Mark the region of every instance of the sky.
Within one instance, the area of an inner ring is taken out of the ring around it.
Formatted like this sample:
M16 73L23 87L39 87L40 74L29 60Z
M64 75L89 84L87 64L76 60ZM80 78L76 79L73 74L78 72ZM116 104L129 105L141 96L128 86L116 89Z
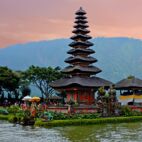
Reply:
M87 13L87 15L91 32L90 35L94 37L129 37L138 38L142 39L142 0L0 0L0 47L6 47L15 44L24 43L32 41L47 40L51 39L64 38L70 38L73 34L71 33L73 29L75 14L74 16L75 11L79 9L81 5Z

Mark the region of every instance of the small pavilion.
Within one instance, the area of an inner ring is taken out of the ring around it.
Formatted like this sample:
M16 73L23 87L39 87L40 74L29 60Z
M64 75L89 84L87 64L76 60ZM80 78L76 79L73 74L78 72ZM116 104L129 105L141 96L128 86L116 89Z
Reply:
M122 80L117 83L116 82L115 88L118 90L120 90L120 94L119 101L123 104L131 104L138 103L142 103L142 80L133 76L131 76L127 78Z

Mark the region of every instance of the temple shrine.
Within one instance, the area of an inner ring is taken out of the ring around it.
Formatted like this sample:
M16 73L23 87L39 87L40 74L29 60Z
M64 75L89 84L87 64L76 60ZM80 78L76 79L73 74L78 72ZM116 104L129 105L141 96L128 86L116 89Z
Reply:
M95 75L101 72L101 71L102 70L92 64L97 62L97 59L96 59L90 55L96 52L90 48L94 44L89 41L92 37L87 34L91 32L87 29L89 27L86 15L86 12L81 8L74 14L76 15L75 20L74 30L72 32L74 35L70 38L74 41L68 45L72 48L67 52L70 56L64 61L69 64L67 67L62 70L62 72L66 74L68 76L65 78L63 78L50 83L50 86L54 88L56 90L60 92L65 92L66 94L66 100L67 102L72 101L75 103L87 105L91 105L95 103L95 99L94 95L98 88L103 86L104 87L108 87L112 85L112 83L111 82L101 78L100 78Z

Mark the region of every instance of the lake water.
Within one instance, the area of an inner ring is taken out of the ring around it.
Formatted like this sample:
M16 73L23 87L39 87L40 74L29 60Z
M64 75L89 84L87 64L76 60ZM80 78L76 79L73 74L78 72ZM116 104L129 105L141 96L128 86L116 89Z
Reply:
M61 127L48 129L40 128L24 127L19 125L15 125L4 121L0 121L0 142L142 142L142 123L127 123L115 124L99 125L83 126L79 126Z

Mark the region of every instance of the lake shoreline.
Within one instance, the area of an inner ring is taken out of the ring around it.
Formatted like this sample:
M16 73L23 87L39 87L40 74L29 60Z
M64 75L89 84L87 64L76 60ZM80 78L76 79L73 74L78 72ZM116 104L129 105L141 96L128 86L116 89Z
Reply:
M54 127L58 127L62 126L60 127L67 126L82 126L87 125L108 124L112 124L125 123L138 122L142 122L142 116L129 116L123 117L125 116L121 117L123 116L119 117L110 117L104 118L88 119L74 119L62 120L58 120L44 121L40 119L36 119L35 121L35 125L34 126L47 128ZM0 120L4 120L6 121L13 122L14 115L0 115Z

